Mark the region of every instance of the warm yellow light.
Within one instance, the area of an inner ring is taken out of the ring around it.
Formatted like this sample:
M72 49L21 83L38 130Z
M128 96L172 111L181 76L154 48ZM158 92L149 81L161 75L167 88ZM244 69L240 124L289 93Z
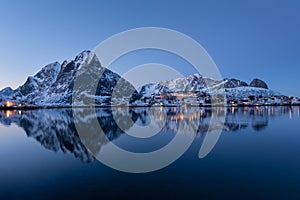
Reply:
M12 114L12 112L8 110L6 113L6 116L7 118L11 116Z
M9 107L13 104L11 102L7 101L6 104L7 107Z

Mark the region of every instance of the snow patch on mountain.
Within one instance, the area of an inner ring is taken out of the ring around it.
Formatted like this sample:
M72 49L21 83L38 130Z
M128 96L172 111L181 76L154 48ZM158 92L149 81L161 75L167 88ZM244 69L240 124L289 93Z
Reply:
M11 97L12 93L13 95L13 89L9 87L7 87L3 89L0 91L0 99L3 100L8 98Z
M260 97L269 98L273 96L283 96L281 93L268 89L253 87L238 87L236 88L226 88L225 90L226 94L226 98L229 100L237 100L245 98L248 98L249 96Z

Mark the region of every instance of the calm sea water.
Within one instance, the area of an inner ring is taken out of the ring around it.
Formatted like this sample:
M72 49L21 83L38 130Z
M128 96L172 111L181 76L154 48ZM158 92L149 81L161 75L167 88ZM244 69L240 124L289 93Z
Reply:
M141 108L119 109L97 109L96 113L98 121L108 139L102 139L95 135L91 136L89 141L80 138L77 133L74 122L73 113L71 109L57 109L24 111L1 111L0 118L0 199L54 199L58 198L73 199L83 199L93 197L99 199L129 198L148 199L259 199L300 199L300 107L254 107L252 108L230 108L216 112L226 117L223 129L218 141L206 157L199 159L199 150L204 139L209 132L209 126L213 111L207 108L157 108L153 109ZM140 153L152 151L162 148L172 140L176 134L195 134L195 140L187 151L177 160L169 166L158 171L141 174L124 173L110 168L96 160L90 152L98 153L106 146L113 143L129 151ZM136 138L124 133L132 128L134 124L141 126L146 126L151 123L161 131L156 135L147 139ZM75 111L82 123L89 124L94 112L82 109ZM92 146L88 151L84 146L88 143ZM126 119L130 119L132 123L128 123Z

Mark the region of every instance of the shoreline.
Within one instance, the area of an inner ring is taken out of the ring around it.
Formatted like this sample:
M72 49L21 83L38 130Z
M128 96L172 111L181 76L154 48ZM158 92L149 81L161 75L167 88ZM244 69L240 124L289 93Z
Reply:
M87 106L26 106L4 107L0 107L0 111L11 110L29 110L48 109L52 109L75 108L73 109L80 108L88 109L95 108L124 108L129 107L127 108L134 107L132 108L137 107L145 108L156 107L160 108L167 107L190 107L207 108L220 107L229 108L233 108L252 107L278 107L282 106L287 107L300 106L300 104L276 104L272 105L151 105L153 106L147 105L120 105L115 105Z

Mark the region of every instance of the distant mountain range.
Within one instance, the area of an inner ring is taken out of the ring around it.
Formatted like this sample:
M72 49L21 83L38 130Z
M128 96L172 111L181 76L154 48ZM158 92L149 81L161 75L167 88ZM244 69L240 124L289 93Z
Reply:
M200 74L191 75L185 78L178 78L157 83L150 83L145 85L138 91L127 81L122 78L121 76L102 66L94 53L88 50L82 52L76 56L74 60L69 61L65 61L61 63L57 62L52 63L42 68L36 75L28 77L25 83L16 89L6 88L0 91L0 98L2 101L9 100L26 105L47 106L71 106L72 102L72 95L76 95L80 101L76 102L80 105L89 105L94 102L97 105L109 105L113 102L122 102L125 98L131 102L138 102L142 99L149 98L154 95L188 92L192 92L203 95L210 93L208 89L222 84L225 89L227 100L238 100L252 96L269 98L273 96L278 96L283 97L284 95L269 89L267 84L262 80L255 78L248 85L246 82L236 79L215 80L201 76ZM84 87L79 91L73 91L74 83L76 77L82 80ZM110 98L113 92L117 93L124 98L117 100ZM101 77L97 85L96 94L91 89L93 84ZM122 87L116 92L115 85L120 81L122 82ZM79 70L81 74L78 74Z
M278 92L268 89L268 85L263 81L256 78L252 80L250 84L240 80L232 78L230 79L227 78L221 81L215 80L209 78L203 77L199 74L195 74L189 76L185 78L177 78L170 80L157 83L152 83L144 85L139 92L140 98L150 97L152 94L167 93L176 93L189 92L206 94L210 93L209 88L215 87L219 85L223 85L225 89L226 98L229 100L238 100L252 96L258 97L261 96L265 97L280 96L284 96Z

